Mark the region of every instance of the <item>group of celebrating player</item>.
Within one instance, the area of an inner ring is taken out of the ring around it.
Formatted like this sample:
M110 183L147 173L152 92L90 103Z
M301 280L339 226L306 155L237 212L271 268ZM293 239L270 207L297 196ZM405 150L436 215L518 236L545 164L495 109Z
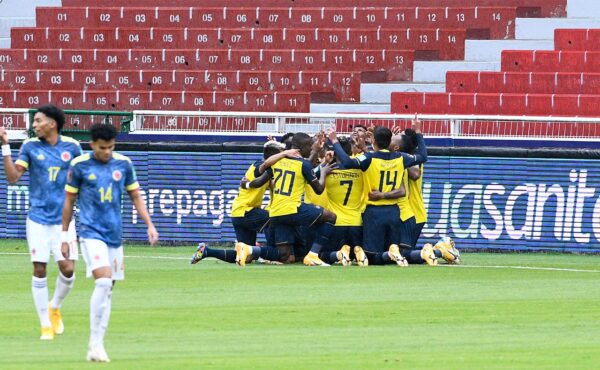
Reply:
M237 239L234 249L212 249L201 243L191 261L192 265L207 257L213 257L242 266L255 259L278 264L300 261L309 266L350 265L355 261L360 266L394 263L403 266L413 263L437 264L438 257L455 264L461 258L451 238L444 238L434 246L426 243L421 249L416 244L427 216L421 193L423 165L427 160L427 152L418 121L414 121L412 128L402 131L379 127L372 129L357 125L351 137L338 139L334 130L311 137L305 133L285 134L281 143L270 139L264 146L263 159L251 165L241 182L239 193L234 202L231 216ZM135 171L130 159L113 151L117 132L112 125L96 124L90 128L92 153L84 154L78 142L60 134L65 121L64 111L53 105L44 105L37 110L33 124L36 137L23 142L17 160L13 163L7 131L0 127L4 168L8 183L16 183L28 169L30 206L26 226L27 241L33 266L32 293L41 325L41 340L50 340L65 330L59 308L74 285L78 247L73 216L75 201L79 198L79 239L88 274L96 280L90 302L90 337L87 355L89 361L110 362L104 347L104 335L110 319L113 283L124 278L121 207L123 194L127 191L141 219L146 223L149 243L155 244L159 237L140 193ZM53 298L49 301L46 267L52 254L60 269ZM270 189L270 201L265 210L261 208L266 188ZM265 233L266 245L256 246L258 232Z
M61 305L73 286L75 278L75 262L78 258L78 248L73 217L73 209L77 196L79 200L79 239L84 259L87 265L87 276L95 278L95 287L90 300L90 337L87 355L88 361L110 362L104 347L104 335L108 325L111 310L112 292L115 281L124 279L123 251L121 236L122 223L121 214L122 194L128 193L141 218L147 225L149 242L154 245L159 237L140 194L136 174L130 159L113 151L117 134L116 129L112 125L96 124L90 128L92 153L84 154L79 143L74 139L60 135L65 119L64 111L53 105L46 105L37 109L34 119L33 126L36 136L23 142L17 160L13 164L8 135L4 128L0 126L0 136L5 173L9 183L16 183L29 169L29 194L30 206L26 223L27 241L33 266L32 289L33 299L41 325L41 340L52 340L56 334L63 334L64 326L60 311ZM59 269L54 296L49 303L46 267L51 255L55 258Z
M359 266L393 264L404 266L415 264L437 265L439 257L450 263L459 263L460 255L451 238L445 237L434 245L428 243L419 248L418 240L427 217L421 191L422 187L423 164L427 161L427 151L420 128L420 122L415 119L411 128L403 130L397 128L354 126L352 136L338 138L335 131L322 132L312 137L304 133L286 134L280 143L271 139L264 145L263 159L252 164L241 181L239 193L233 203L231 216L236 236L235 251L209 248L201 242L190 262L194 264L209 256L242 266L254 260L277 264L301 261L308 266L329 266L337 262L347 267L355 261ZM270 189L270 199L266 209L261 208L266 189ZM256 245L258 232L264 232L266 245Z

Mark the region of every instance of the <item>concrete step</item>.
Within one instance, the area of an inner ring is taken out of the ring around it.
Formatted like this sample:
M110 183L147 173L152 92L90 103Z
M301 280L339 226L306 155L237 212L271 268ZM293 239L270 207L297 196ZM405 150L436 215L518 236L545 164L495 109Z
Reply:
M570 18L600 18L600 2L592 0L568 0L567 5L567 16Z
M465 40L465 61L500 61L502 50L554 50L554 42L550 38L549 40Z
M566 29L581 28L600 28L600 19L580 18L516 18L515 39L520 40L531 39L538 40L554 40L554 30L560 28Z
M413 82L417 82L421 83L426 82L441 83L445 83L446 75L447 71L500 71L500 63L499 59L496 61L415 61L413 67Z
M415 83L407 82L397 83L393 83L365 83L361 84L361 103L390 103L391 99L391 92L445 92L445 83Z
M390 104L375 104L371 103L367 104L327 104L313 103L310 107L310 112L313 113L379 113L390 113Z

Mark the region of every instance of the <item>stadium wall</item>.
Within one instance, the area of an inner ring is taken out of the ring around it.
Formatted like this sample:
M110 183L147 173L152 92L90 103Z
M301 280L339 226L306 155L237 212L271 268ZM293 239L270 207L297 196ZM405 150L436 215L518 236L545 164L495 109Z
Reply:
M428 210L429 220L423 231L421 242L433 241L444 235L452 236L461 248L489 250L546 250L578 252L600 252L600 162L592 159L598 156L597 152L534 150L483 149L432 149L429 161L425 166L423 191ZM255 150L253 154L230 148L224 152L222 146L203 147L195 146L193 150L163 151L170 147L157 144L143 149L136 145L137 150L121 150L134 161L149 210L160 233L163 244L205 241L212 242L232 242L235 238L229 216L240 180L249 165L262 156L255 149L246 147L244 151ZM25 238L25 221L28 204L27 175L16 185L8 186L2 172L0 178L0 236L7 238ZM145 229L127 198L123 207L124 239L142 241L146 239Z

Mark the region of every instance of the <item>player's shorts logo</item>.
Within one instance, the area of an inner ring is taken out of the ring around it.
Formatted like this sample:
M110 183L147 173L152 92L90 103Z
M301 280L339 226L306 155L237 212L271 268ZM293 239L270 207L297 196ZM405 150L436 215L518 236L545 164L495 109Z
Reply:
M120 181L122 177L122 175L121 171L117 170L115 170L114 172L113 170L112 176L115 181Z
M72 158L71 154L68 152L62 152L61 155L61 159L65 162L70 161Z

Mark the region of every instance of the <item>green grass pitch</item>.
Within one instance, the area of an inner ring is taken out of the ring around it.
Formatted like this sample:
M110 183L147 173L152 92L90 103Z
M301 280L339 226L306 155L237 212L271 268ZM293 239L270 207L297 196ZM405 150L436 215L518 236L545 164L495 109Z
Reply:
M83 264L79 263L78 279L62 310L66 331L52 342L39 341L39 325L31 297L31 266L24 241L0 241L0 369L82 369L86 368L127 369L428 369L593 369L600 365L600 257L550 254L464 254L465 266L412 266L403 269L395 266L361 268L248 265L245 269L212 260L205 260L194 266L188 264L194 248L126 246L126 280L117 284L113 296L112 316L106 338L106 347L112 364L94 364L85 362L88 334L88 308L93 282L84 278ZM57 268L52 264L49 270L49 282L52 294Z

